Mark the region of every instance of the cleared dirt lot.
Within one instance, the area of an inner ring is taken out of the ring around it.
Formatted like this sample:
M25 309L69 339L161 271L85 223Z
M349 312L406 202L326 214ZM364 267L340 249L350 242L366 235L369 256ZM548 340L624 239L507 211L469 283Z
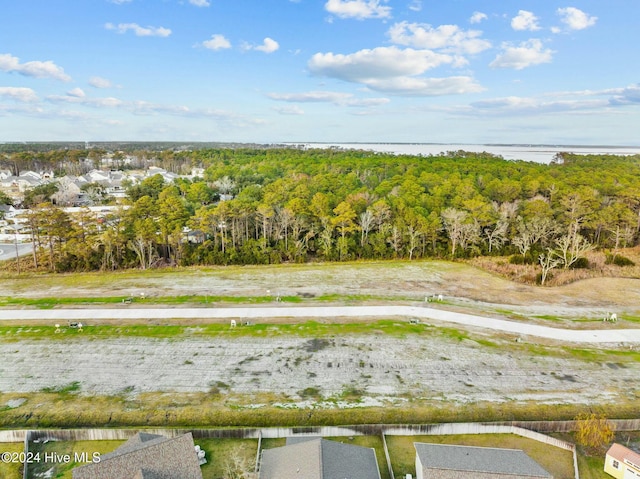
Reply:
M369 295L375 298L420 300L430 294L443 294L448 301L480 310L507 309L514 312L532 316L538 314L556 314L561 316L592 315L599 316L607 311L624 312L640 315L640 280L628 278L608 278L583 280L566 286L543 288L513 282L465 264L437 261L399 262L331 263L319 264L254 266L111 273L107 274L93 273L70 275L36 275L0 281L0 296L39 298L44 297L73 297L128 296L139 297L142 292L148 297L187 295L234 296L298 296L302 298L312 298L327 295L340 295L343 302L344 297Z
M287 394L295 402L302 401L301 392L306 389L324 397L338 399L343 393L356 390L370 403L403 402L407 397L456 402L530 400L549 403L593 403L635 398L640 367L637 362L602 362L532 355L524 350L515 350L505 354L498 346L486 346L469 339L455 339L429 334L404 338L375 335L314 339L286 336L264 338L212 339L194 338L170 339L130 338L95 340L73 339L53 342L27 341L0 344L0 391L36 392L46 388L62 388L77 381L83 393L112 395L153 391L171 391L182 392L205 391L216 385L232 393L274 392Z
M284 393L298 406L340 405L345 393L356 393L362 404L402 403L413 398L464 403L480 401L526 401L588 404L638 400L637 379L640 375L640 364L634 351L619 349L609 355L592 345L580 347L591 351L584 354L567 354L560 342L532 350L526 343L514 345L514 338L475 329L469 339L432 333L396 337L381 333L319 337L277 333L277 322L268 337L208 338L187 335L169 339L138 337L10 341L0 338L0 392L33 392L48 388L62 388L77 381L82 394L134 394L149 391L206 391L215 386L228 393ZM608 311L617 311L622 320L615 327L636 327L640 306L640 281L635 279L589 280L558 288L538 288L510 282L462 264L441 262L392 262L261 267L234 267L205 270L190 270L28 277L1 282L0 296L26 297L135 296L143 292L148 297L187 295L236 296L297 296L308 299L324 295L339 295L333 302L361 302L362 295L369 295L368 304L424 299L425 295L443 294L448 307L506 317L517 315L519 319L560 327L579 318L588 319L587 327L603 324L596 319ZM553 322L537 316L554 315Z

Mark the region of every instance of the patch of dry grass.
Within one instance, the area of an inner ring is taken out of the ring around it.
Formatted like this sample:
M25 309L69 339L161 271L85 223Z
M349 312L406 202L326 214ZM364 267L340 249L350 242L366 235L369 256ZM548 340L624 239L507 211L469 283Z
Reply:
M0 461L0 478L5 479L22 479L22 465L18 462ZM21 441L20 443L0 443L0 453L15 453L19 454L24 452L24 445Z
M272 394L234 395L199 393L144 393L133 398L101 396L62 395L53 393L13 394L0 394L0 405L18 397L28 398L27 402L17 408L4 411L0 418L0 427L15 428L132 427L247 427L322 426L348 424L417 424L451 422L480 422L522 420L569 420L591 408L587 405L555 404L515 401L496 405L492 403L446 404L415 400L401 406L313 409L313 414L307 409L283 409L269 404L286 401L284 397ZM640 412L637 400L598 405L602 413L611 418L636 418ZM251 404L265 404L255 409Z
M203 479L221 479L226 477L225 473L228 462L234 457L238 462L244 464L249 472L253 472L255 468L258 441L253 439L198 439L193 441L202 448L206 453L207 464L203 465L201 468Z
M90 460L95 452L102 455L113 451L125 441L50 441L46 443L30 443L30 452L36 453L40 453L40 462L29 465L30 477L38 477L37 474L42 474L54 468L51 477L62 479L72 479L72 471L74 468L85 464L84 462L76 462L75 459L80 457L85 452ZM71 461L65 462L54 460L45 461L45 454L51 454L56 452L59 457L63 455L70 455Z

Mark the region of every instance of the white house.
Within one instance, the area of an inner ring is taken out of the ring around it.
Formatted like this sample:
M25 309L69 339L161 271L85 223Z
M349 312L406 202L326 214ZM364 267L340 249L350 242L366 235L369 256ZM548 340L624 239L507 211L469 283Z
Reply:
M610 475L618 479L636 479L640 478L640 454L631 450L615 442L607 452L605 460L604 471Z

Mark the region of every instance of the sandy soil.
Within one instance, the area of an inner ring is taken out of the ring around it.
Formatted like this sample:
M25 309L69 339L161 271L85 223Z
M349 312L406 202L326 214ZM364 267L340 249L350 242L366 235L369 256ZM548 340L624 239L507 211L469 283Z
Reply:
M83 394L119 394L124 392L169 391L185 392L206 391L215 384L226 384L232 393L274 392L287 394L294 400L300 400L300 391L314 387L325 397L336 397L349 388L359 389L372 400L397 402L409 397L456 402L526 400L556 403L591 403L633 397L640 368L638 363L601 363L541 356L533 357L525 352L502 354L494 348L487 348L472 340L457 341L439 337L418 337L399 339L376 335L358 337L340 337L318 340L286 336L271 338L244 338L233 340L206 340L199 338L163 340L144 338L109 339L98 342L75 339L61 342L24 341L19 343L0 343L0 391L31 392L47 387L61 387L79 380Z

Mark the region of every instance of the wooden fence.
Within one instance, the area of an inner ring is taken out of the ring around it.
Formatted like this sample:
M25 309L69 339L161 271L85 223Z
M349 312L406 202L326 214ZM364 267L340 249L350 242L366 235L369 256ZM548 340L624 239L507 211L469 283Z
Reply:
M570 432L576 430L576 421L514 421L497 423L457 423L410 425L367 425L263 428L193 429L156 428L152 429L144 429L144 432L173 437L189 432L193 434L194 439L225 438L247 439L280 438L307 436L340 437L371 435L382 435L385 454L392 479L391 461L386 444L385 435L407 436L471 434L515 434L573 452L575 479L579 479L576 450L575 445L546 435L543 433L558 432ZM24 442L25 452L28 452L29 443L34 440L82 441L87 440L126 440L135 435L140 429L107 429L96 429L0 430L0 443ZM640 431L640 418L626 420L610 420L617 431ZM27 478L26 466L23 478Z

